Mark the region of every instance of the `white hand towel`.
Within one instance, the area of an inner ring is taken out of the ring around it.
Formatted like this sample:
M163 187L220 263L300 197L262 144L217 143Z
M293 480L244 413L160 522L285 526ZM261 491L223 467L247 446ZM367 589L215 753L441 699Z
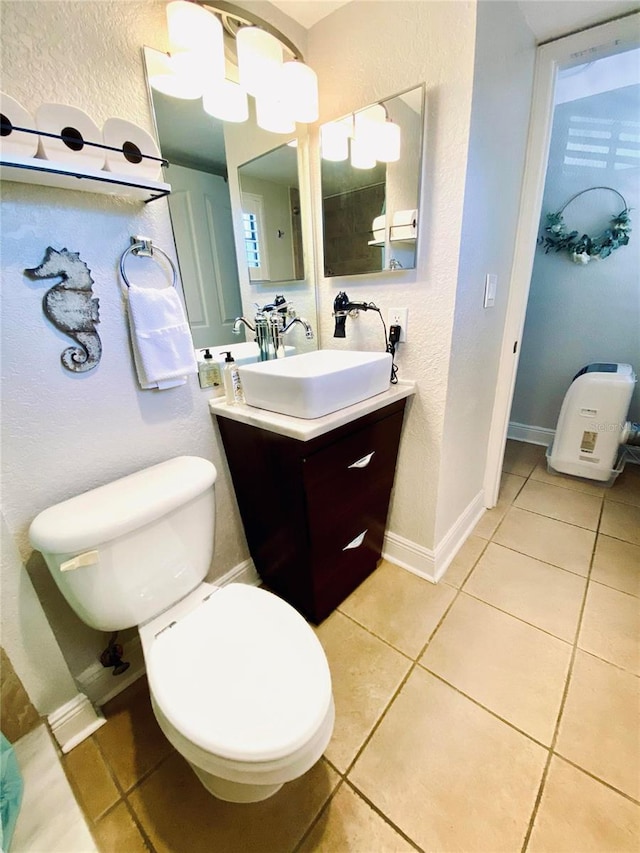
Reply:
M128 289L128 315L134 360L141 389L155 388L164 389L185 383L187 375L197 373L197 366L191 334L176 287L154 288L143 288L130 285Z

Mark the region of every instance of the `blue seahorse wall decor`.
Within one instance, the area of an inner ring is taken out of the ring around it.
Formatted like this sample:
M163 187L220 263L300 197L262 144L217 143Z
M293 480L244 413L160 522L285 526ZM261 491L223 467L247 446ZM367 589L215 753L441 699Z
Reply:
M88 266L80 259L79 253L69 252L66 248L58 251L48 246L41 264L35 268L23 270L30 279L44 279L61 277L61 281L48 290L43 299L44 313L55 326L76 341L79 346L73 346L64 350L61 355L61 360L64 367L73 372L85 372L94 368L100 361L102 350L100 338L96 330L96 325L99 321L99 299L93 296L92 287L93 283Z

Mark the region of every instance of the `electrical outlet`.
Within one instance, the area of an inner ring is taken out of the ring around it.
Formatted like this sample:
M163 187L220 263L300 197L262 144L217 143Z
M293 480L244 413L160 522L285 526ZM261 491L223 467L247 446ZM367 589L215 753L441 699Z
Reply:
M387 322L388 327L392 325L398 325L401 327L401 331L399 341L403 343L407 341L408 312L408 308L393 308L388 309Z

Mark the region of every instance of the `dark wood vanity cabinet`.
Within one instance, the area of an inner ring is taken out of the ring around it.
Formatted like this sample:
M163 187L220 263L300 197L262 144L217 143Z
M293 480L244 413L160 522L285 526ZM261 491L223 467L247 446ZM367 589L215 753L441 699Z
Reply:
M375 569L380 558L396 464L405 403L402 399L323 435L304 441L218 416L218 421L252 558L259 574L266 585L315 623L322 621Z

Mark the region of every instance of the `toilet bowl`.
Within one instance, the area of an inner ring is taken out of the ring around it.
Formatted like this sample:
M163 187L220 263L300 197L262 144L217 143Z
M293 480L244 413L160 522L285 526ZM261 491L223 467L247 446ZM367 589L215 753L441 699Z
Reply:
M286 782L301 776L321 757L332 735L335 715L329 668L324 651L310 625L288 604L267 591L245 584L214 585L204 581L213 554L216 468L208 461L197 457L179 457L135 473L46 509L33 520L29 534L32 545L41 551L59 589L81 619L100 631L116 631L137 625L141 639L154 714L165 736L189 763L204 786L218 798L234 802L256 802L271 796Z
M269 592L240 583L217 587L204 583L180 604L140 628L152 704L157 721L168 740L186 758L204 786L218 798L238 802L254 802L269 797L285 783L302 775L322 756L331 736L335 719L329 669L324 652L312 629L293 608Z

